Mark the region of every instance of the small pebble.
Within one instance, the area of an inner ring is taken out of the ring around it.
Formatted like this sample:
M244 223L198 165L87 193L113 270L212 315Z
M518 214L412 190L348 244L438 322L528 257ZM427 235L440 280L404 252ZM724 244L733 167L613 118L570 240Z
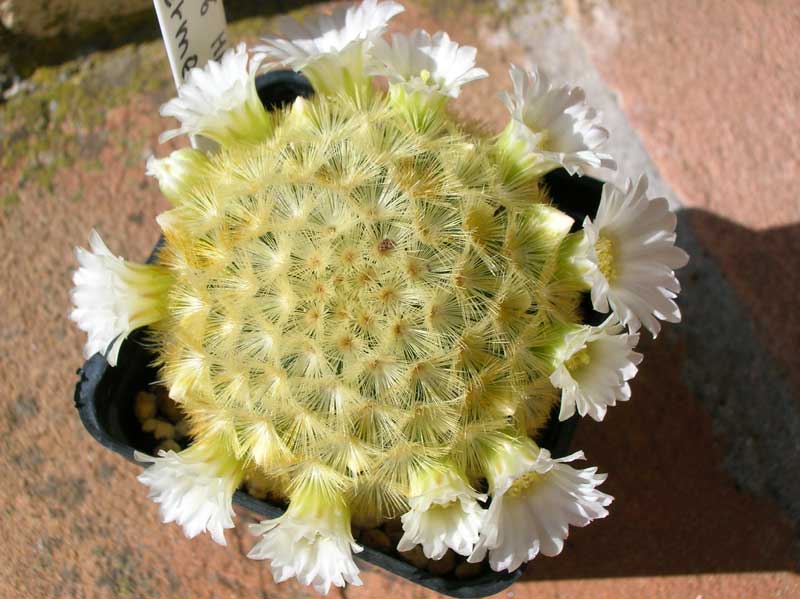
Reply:
M265 488L248 484L247 487L247 492L250 496L260 500L264 500L268 497L268 492Z
M190 433L190 426L188 420L181 418L175 425L175 433L176 439L184 439L188 437Z
M404 533L401 519L397 518L385 521L383 527L390 539L392 546L396 547Z
M387 533L398 532L403 533L403 529L402 522L400 518L395 519L386 520L384 524L384 528Z
M455 576L460 579L472 578L479 575L483 569L483 562L472 563L466 562L461 562L455 569Z
M363 531L360 537L360 541L372 548L385 552L389 552L392 546L390 538L386 533L379 529L375 528Z
M406 561L420 569L425 569L429 561L427 557L425 556L421 546L417 545L410 551L399 552L399 555Z
M400 540L403 536L404 532L402 531L393 531L395 530L387 532L387 534L393 547L396 547Z
M141 423L152 418L156 415L156 399L155 395L144 391L141 391L136 394L134 409L136 417Z
M156 451L162 450L167 451L171 450L177 453L183 449L173 440L169 439L164 441L163 441L156 447Z
M171 423L155 418L151 418L142 423L142 430L146 432L150 432L157 440L173 440L175 436L175 428Z
M454 570L456 564L455 553L449 549L442 558L437 560L430 560L427 567L428 571L432 574L439 576L443 576L448 574Z
M157 391L158 406L160 413L172 423L176 423L182 418L182 414L178 406L173 399L169 397L168 390L163 387L159 387Z
M352 516L351 520L353 524L362 529L370 529L377 528L381 525L381 521L377 518L373 516L364 516L355 512Z
M261 472L255 469L248 472L246 480L246 486L248 494L258 499L263 500L268 497L270 490L270 484L268 478Z

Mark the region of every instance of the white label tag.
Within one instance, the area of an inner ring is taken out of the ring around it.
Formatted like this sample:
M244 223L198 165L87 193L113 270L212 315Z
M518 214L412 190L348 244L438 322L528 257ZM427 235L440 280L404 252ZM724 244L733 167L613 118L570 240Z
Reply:
M210 59L219 60L227 47L226 30L226 22L223 4L223 0L154 0L155 9L161 30L176 88L180 86L193 68L202 68ZM192 136L192 146L208 150L214 146Z
M227 46L225 30L226 22L222 0L154 0L155 9L159 21L176 87L181 85L192 68L203 67L209 59L219 60Z

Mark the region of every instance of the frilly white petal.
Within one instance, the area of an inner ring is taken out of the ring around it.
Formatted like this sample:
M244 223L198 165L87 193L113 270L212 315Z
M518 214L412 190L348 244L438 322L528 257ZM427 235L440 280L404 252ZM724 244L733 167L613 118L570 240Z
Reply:
M233 518L232 496L242 478L235 464L230 458L215 459L197 452L193 447L178 453L160 450L159 457L153 457L137 451L134 456L137 461L152 463L137 479L150 488L149 497L160 504L160 512L163 523L174 522L181 526L186 536L192 538L203 532L208 532L214 541L221 545L226 545L224 530L234 527Z
M247 555L252 559L266 559L271 560L270 566L275 582L282 582L295 576L303 584L312 586L318 593L327 594L332 586L343 587L348 583L357 586L362 584L359 575L359 571L352 557L352 553L360 551L361 547L344 535L338 535L316 530L290 516L285 515L277 519L250 526L251 532L263 536Z
M198 181L208 161L204 153L192 148L182 148L172 152L169 156L159 159L154 156L149 157L146 164L146 174L157 179L162 193L174 204L180 203L191 190L192 186Z
M584 174L588 168L616 168L616 164L611 156L598 151L608 138L608 132L599 125L600 117L594 109L586 105L584 92L581 88L564 86L554 89L545 73L537 67L529 72L512 65L510 75L513 85L513 93L503 93L503 99L512 116L509 133L512 139L522 143L530 154L539 158L538 170L543 173L559 166L563 167L571 174Z
M619 321L634 334L643 324L655 338L661 329L660 321L679 322L681 318L680 310L674 300L681 289L674 271L686 265L689 255L675 244L675 230L677 219L664 198L649 199L646 194L648 183L647 177L643 174L634 187L629 180L623 190L609 183L604 185L599 209L595 220L587 217L584 222L584 238L578 263L584 267L584 280L590 285L593 307L600 312L612 311Z
M562 550L570 526L584 526L596 519L605 517L609 512L605 509L614 499L596 488L607 476L597 473L597 468L575 469L566 463L583 458L582 451L560 459L553 459L547 450L541 449L537 458L527 471L516 477L501 477L492 484L492 500L476 547L468 562L482 561L488 552L490 566L496 571L514 571L524 562L532 560L540 553L549 556L558 555Z
M608 322L598 327L585 326L567 334L557 356L559 364L550 377L550 381L553 386L562 390L559 419L563 421L571 417L577 411L582 416L588 415L596 421L602 421L609 406L614 406L617 401L627 401L631 394L628 382L637 372L637 365L642 361L642 355L633 351L639 339L639 334L620 333L621 327L613 326Z
M366 0L358 6L339 6L329 15L325 14L308 17L301 23L290 17L282 17L278 22L278 28L282 36L267 36L264 40L267 45L256 47L255 51L260 52L286 66L299 71L324 56L342 53L351 43L379 36L385 29L389 20L404 10L402 6L394 2L377 2L377 0Z
M470 555L478 539L485 512L478 503L478 499L485 499L485 496L478 494L454 471L448 469L436 472L427 472L412 482L412 495L408 500L411 509L401 517L404 533L397 546L399 551L408 551L418 544L422 544L423 552L428 558L436 560L441 559L449 548L464 556Z
M461 86L471 81L487 77L488 73L483 69L475 67L476 48L468 46L460 46L451 40L446 32L438 32L432 38L425 30L417 29L409 37L401 33L392 35L391 46L384 39L378 39L370 50L371 63L369 68L370 74L386 76L391 83L402 85L409 92L421 92L427 94L439 94L455 98L459 95Z
M346 583L358 586L362 584L352 553L363 550L353 539L350 527L349 513L343 500L322 491L320 487L312 483L299 493L292 495L288 509L281 517L249 526L252 533L262 536L247 555L252 559L268 559L273 576L278 583L294 576L304 584L313 586L318 593L327 594L331 586L344 587Z
M159 139L163 142L183 134L202 135L224 145L241 141L259 141L265 138L270 130L270 118L258 97L255 85L255 74L261 62L258 57L249 58L245 44L239 44L236 48L227 50L219 61L211 60L202 68L195 68L191 70L184 84L179 87L178 96L161 106L161 115L178 119L181 127L164 132Z
M115 367L122 342L135 329L163 319L166 294L172 280L165 268L155 265L133 264L113 255L95 230L92 230L89 238L90 252L80 247L75 250L79 268L74 272L71 299L74 307L69 317L89 336L84 347L84 355L87 359L96 353L103 353L110 364Z

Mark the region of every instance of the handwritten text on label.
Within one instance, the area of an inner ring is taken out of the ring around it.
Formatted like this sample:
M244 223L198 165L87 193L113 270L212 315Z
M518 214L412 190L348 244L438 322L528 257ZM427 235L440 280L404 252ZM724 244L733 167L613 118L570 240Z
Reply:
M210 59L219 60L226 49L225 22L224 9L220 0L155 0L155 5L176 85L182 84L192 69L203 66Z

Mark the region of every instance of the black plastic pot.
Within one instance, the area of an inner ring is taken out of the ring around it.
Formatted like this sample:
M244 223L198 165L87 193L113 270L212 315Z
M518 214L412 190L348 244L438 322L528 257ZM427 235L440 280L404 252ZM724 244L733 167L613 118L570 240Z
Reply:
M134 399L138 391L147 389L157 378L157 372L150 366L153 356L139 342L141 331L130 336L122 345L117 367L110 367L102 355L93 355L78 371L80 378L75 390L75 405L88 432L103 446L133 461L134 450L152 453L154 448L153 438L142 431L134 412ZM488 570L474 578L463 580L452 577L435 576L396 557L365 546L357 558L378 566L412 582L449 596L463 598L483 597L497 593L511 585L522 573L524 566L513 572L498 573ZM599 202L601 183L592 179L571 177L564 171L556 171L546 176L553 202L576 219L578 227L587 213L594 214ZM299 95L309 96L313 91L305 78L293 72L277 70L257 78L259 96L269 109L290 102ZM538 442L558 457L566 455L578 418L559 423L556 409ZM234 494L234 504L267 518L279 517L284 508L254 498L241 490ZM586 322L598 320L588 304L586 311Z

